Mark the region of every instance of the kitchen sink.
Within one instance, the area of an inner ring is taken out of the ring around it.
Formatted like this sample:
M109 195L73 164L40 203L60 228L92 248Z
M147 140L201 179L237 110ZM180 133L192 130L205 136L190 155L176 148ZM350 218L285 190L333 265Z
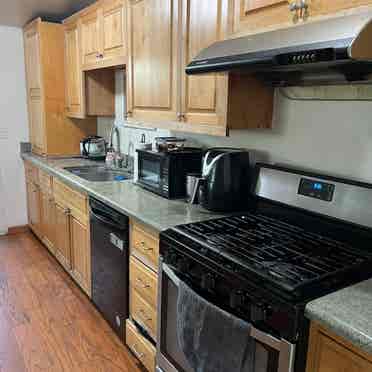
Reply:
M101 165L97 166L93 165L94 166L87 166L67 167L63 168L69 172L86 180L93 182L121 181L129 180L133 177L128 173L122 170L111 169Z

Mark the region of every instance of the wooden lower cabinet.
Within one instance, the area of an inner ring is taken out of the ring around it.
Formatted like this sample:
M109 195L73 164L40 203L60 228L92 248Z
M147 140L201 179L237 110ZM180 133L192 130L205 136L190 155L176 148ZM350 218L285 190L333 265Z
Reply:
M74 278L86 292L89 296L91 293L90 285L91 279L90 266L90 256L91 254L89 238L89 231L88 227L73 217L71 217L70 222L71 235L72 275Z
M40 191L39 186L32 182L27 182L27 196L29 212L28 214L30 227L37 235L40 234L41 228L41 222L40 199Z
M25 161L25 166L29 223L30 227L64 268L75 280L89 297L91 294L91 266L90 233L89 227L88 204L87 196L71 188L59 180L51 177L49 174Z
M41 221L42 231L43 235L42 240L52 254L55 254L55 205L54 200L51 194L42 190L41 191L40 195L41 209Z
M147 337L150 337L156 344L158 315L157 312L158 288L158 277L157 273L158 269L159 251L159 234L155 231L131 219L130 228L130 263L129 267L130 289L130 320L127 321L126 328L126 342L128 346L142 363L148 371L155 371L155 348L151 342L137 329L135 323L139 324L147 333Z
M316 323L312 323L310 331L310 339L306 372L372 372L372 356L364 352L338 336L337 336Z
M150 372L155 372L155 360L156 350L154 346L140 334L133 322L127 319L126 326L126 339L127 345L146 368Z
M71 254L70 231L70 212L69 208L60 206L59 204L55 204L55 213L56 235L56 239L55 254L57 259L66 270L70 271L72 267L71 264Z

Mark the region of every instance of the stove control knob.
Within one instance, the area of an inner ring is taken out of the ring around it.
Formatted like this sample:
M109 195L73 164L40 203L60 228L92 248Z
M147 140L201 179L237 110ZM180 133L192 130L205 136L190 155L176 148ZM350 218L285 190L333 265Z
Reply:
M175 266L177 265L178 257L178 255L177 254L173 252L169 252L166 257L166 263L171 264L169 265Z
M258 303L251 306L251 317L252 321L261 321L265 320L265 315L264 306L262 303Z
M261 303L259 303L251 307L251 316L252 320L257 321L264 321L268 319L272 314L273 312L272 308L268 305Z
M245 301L245 297L243 292L241 291L233 291L230 295L230 307L234 309L237 308L241 307L244 305Z
M210 274L203 274L202 277L201 284L202 288L208 291L212 291L216 288L215 287L216 284L214 275Z
M177 260L177 269L181 272L187 272L189 268L189 263L187 259L188 258L183 257L179 257Z

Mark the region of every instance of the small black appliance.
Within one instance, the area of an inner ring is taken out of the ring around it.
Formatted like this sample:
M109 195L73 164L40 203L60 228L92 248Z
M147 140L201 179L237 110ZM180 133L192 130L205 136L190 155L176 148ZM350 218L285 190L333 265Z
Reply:
M230 148L213 148L208 150L204 157L202 169L202 177L199 181L197 187L199 187L199 201L203 207L209 210L220 212L228 212L242 210L246 208L249 200L247 197L250 191L251 179L251 174L249 154L246 150Z
M178 150L174 150L170 152L160 152L144 150L137 150L138 154L138 184L146 189L166 198L171 199L179 199L186 198L186 177L188 173L194 173L201 172L202 157L203 151L199 148L191 148L185 147Z

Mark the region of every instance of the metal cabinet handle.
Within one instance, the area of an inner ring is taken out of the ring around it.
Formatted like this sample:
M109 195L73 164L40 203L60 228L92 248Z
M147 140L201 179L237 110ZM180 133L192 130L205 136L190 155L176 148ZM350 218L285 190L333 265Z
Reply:
M142 279L138 278L136 279L139 284L140 284L143 289L146 289L151 287L150 285L145 283Z
M143 318L144 321L150 321L153 319L149 317L148 317L146 313L143 309L140 309L139 312Z
M143 241L140 242L141 248L142 250L147 252L152 251L153 251L153 248L150 247L146 248L146 243Z
M289 6L290 12L294 13L293 18L293 23L297 23L299 19L301 19L305 21L308 17L309 15L309 5L307 1L308 0L295 0L290 2Z
M138 352L136 348L137 348L137 345L135 344L133 345L132 346L132 350L135 355L138 359L142 359L145 355L144 353L140 352Z
M65 208L63 212L65 215L70 215L71 213L71 212L70 208Z
M99 53L96 55L96 58L102 59L104 56L103 54Z

